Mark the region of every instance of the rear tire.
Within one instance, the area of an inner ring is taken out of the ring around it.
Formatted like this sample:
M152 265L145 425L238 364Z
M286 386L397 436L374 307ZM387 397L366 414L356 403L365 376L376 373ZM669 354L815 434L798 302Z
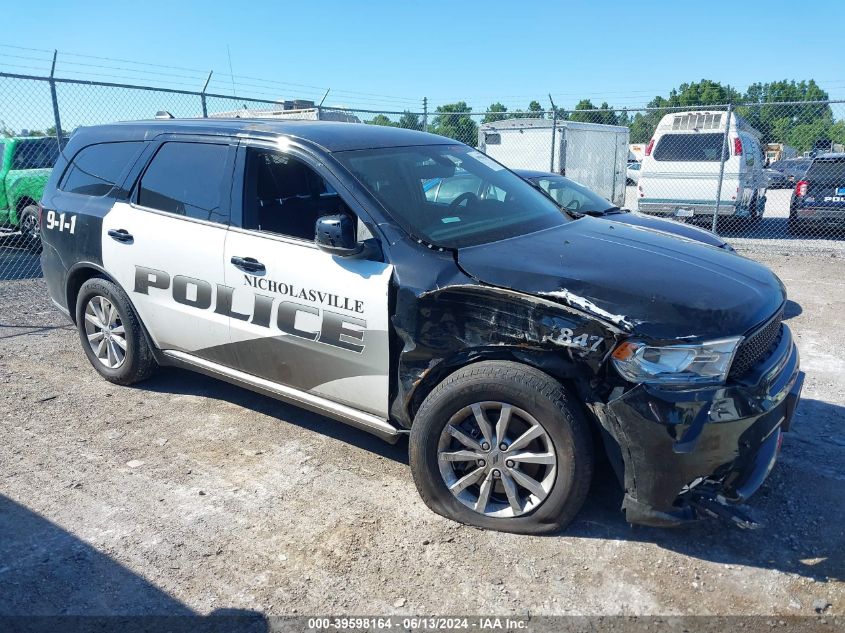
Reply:
M523 534L536 534L559 531L573 520L586 498L593 472L593 444L587 421L578 403L563 385L539 370L513 362L483 361L464 367L449 376L426 397L415 417L410 436L410 465L415 483L423 500L435 512L455 521L483 528ZM487 437L478 422L479 416L489 423ZM473 477L479 472L478 477L462 489L460 483ZM496 420L486 418L495 409ZM507 422L501 424L507 410Z
M144 333L141 323L124 292L114 283L106 279L97 277L84 282L77 296L76 313L77 327L84 352L95 369L107 380L115 384L128 385L142 381L152 375L157 365Z

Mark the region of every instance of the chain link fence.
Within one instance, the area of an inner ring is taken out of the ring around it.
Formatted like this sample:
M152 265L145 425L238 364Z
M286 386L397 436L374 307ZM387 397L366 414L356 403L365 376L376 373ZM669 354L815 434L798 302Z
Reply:
M61 148L76 127L126 120L152 118L161 110L178 117L304 118L383 125L429 131L476 147L513 170L517 170L548 192L562 208L572 212L618 219L620 208L661 218L670 232L679 222L715 232L734 247L845 250L845 101L728 104L669 108L466 112L443 106L429 112L356 110L315 106L310 102L264 100L182 90L0 73L0 281L40 277L37 204ZM457 172L452 178L425 185L428 199L447 204L465 192L483 198L485 185Z

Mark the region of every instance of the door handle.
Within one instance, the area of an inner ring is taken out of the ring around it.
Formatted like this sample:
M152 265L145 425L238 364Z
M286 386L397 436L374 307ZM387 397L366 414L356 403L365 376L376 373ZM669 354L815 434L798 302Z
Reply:
M266 270L265 265L254 258L250 257L245 257L233 256L230 261L235 266L249 272L265 272Z
M132 243L134 240L133 236L129 232L124 229L109 229L107 233L111 237L115 240L122 243Z

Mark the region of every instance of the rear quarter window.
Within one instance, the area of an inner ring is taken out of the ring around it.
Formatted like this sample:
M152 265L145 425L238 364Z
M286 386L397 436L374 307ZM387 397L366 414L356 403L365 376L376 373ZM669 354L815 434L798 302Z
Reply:
M656 161L697 162L718 162L722 153L724 142L724 133L700 133L696 134L665 134L660 138L652 155Z
M143 148L144 143L140 141L96 144L88 146L79 151L75 156L65 172L59 185L59 189L65 192L98 197L107 195L115 185L120 182L120 177Z

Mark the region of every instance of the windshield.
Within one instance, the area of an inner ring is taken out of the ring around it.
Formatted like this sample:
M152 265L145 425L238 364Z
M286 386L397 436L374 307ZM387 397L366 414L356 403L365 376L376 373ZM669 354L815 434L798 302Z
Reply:
M587 214L600 214L618 208L589 189L569 179L562 177L549 176L532 179L535 183L550 195L561 207L570 211Z
M55 138L46 137L32 140L29 139L21 141L17 146L13 157L12 166L12 170L23 170L49 168L53 167L59 155L59 147Z
M483 154L465 145L431 145L338 152L334 155L410 234L431 244L451 248L458 248L505 239L561 225L570 221L549 199L525 181Z

